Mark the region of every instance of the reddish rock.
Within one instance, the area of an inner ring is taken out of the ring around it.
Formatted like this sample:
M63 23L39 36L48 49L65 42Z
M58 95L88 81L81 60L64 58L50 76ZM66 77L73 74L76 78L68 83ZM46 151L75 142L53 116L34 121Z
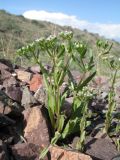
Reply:
M89 156L79 152L74 152L70 150L66 150L62 148L55 146L51 146L50 149L51 156L51 160L58 160L56 159L63 160L91 160L93 159Z
M36 74L34 75L33 76L33 77L30 82L30 91L32 91L36 92L38 89L42 84L42 76L40 74Z
M12 153L15 159L18 160L39 160L40 148L40 147L34 144L22 143L24 144L17 144L12 147ZM46 158L45 160L47 160Z
M49 134L47 125L46 120L42 112L41 111L40 106L35 106L37 107L34 107L30 109L29 110L26 114L25 116L25 113L24 113L26 121L26 126L24 130L24 136L26 139L28 143L33 143L40 146L44 147L48 146L50 142L49 139Z
M32 73L22 70L16 69L15 72L17 73L17 77L20 81L24 82L29 83L32 76Z

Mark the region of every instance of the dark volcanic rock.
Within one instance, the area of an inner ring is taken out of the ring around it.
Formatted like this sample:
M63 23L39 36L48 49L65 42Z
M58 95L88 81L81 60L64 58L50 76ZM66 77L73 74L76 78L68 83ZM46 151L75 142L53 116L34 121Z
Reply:
M0 160L9 160L9 157L6 144L4 144L0 139Z
M3 114L0 114L0 127L11 125L14 125L15 123L15 121L8 117Z
M20 87L10 86L11 87L7 87L6 92L7 95L12 99L18 102L21 102L22 96L22 92Z
M86 144L86 153L92 156L101 160L110 160L114 157L120 153L118 152L117 151L115 145L112 143L111 142L109 139L101 139L103 138L98 139L94 138L90 138Z
M37 101L44 105L45 103L46 105L47 95L45 88L42 86L40 86L38 90L35 92L34 96Z
M23 107L24 106L26 108L30 107L31 106L36 103L36 101L34 97L29 90L28 87L25 87L23 90L22 99L21 103Z
M10 78L12 75L9 71L3 70L1 70L0 73L0 80L3 81L6 79Z
M15 159L16 160L39 160L40 148L40 147L34 144L22 143L24 144L17 144L12 147L12 154Z

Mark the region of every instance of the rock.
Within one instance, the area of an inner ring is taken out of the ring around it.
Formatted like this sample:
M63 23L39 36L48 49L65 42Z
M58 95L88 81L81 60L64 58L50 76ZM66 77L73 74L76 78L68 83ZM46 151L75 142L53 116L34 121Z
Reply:
M109 78L105 76L96 76L93 81L92 86L95 88L106 91L109 91Z
M69 117L71 114L72 109L73 97L68 97L70 98L66 98L64 103L62 107L62 111L64 112L67 117Z
M9 160L9 155L8 154L7 147L0 139L0 160Z
M9 78L4 80L3 83L3 87L5 87L6 88L14 85L14 86L18 84L17 79L16 81L15 77L11 76L13 77L9 77Z
M29 83L32 76L32 73L22 70L16 69L15 72L17 73L17 77L20 81L24 82Z
M22 92L20 87L10 86L11 87L7 87L6 90L6 94L13 100L19 102L21 102L22 96Z
M12 112L16 113L21 112L21 107L11 99L1 90L0 91L0 113L9 114Z
M6 107L2 101L0 101L0 113L5 114L5 115L10 113L12 110L10 106L9 108L8 104Z
M37 101L44 105L45 103L46 105L47 95L45 88L42 86L41 85L35 93L34 96Z
M89 138L88 142L86 144L86 153L96 158L103 160L110 160L114 157L119 154L117 150L116 149L115 145L112 143L111 142L109 139L104 139L100 138L100 139L93 138Z
M68 145L74 149L76 148L78 141L79 143L80 137L76 136L73 138L73 139L71 144Z
M35 65L35 66L30 67L30 71L32 71L34 73L40 73L41 72L40 67L39 65Z
M26 126L24 130L24 136L29 144L30 143L31 143L44 147L48 146L50 144L49 137L49 133L45 117L44 117L43 113L40 108L40 106L36 106L32 108L31 108L29 113L26 114L27 116L25 120L26 120Z
M5 65L10 69L13 69L13 66L10 60L6 59L0 59L0 63L4 64Z
M40 148L40 147L34 144L22 143L24 144L17 144L12 147L12 154L16 160L39 160Z
M32 91L36 92L38 89L42 84L42 76L40 74L36 74L34 75L33 76L33 77L30 82L30 91Z
M50 149L51 156L51 160L58 160L56 159L65 160L92 160L92 159L89 155L85 155L85 154L79 152L75 152L71 150L67 150L56 146L51 146Z
M15 102L10 98L1 90L0 91L0 113L4 113L6 116L6 114L10 114L17 115L17 116L21 114L22 108L20 105L21 104L19 104L16 102Z
M0 70L9 70L9 67L6 65L0 62Z
M7 93L4 93L1 89L0 91L0 100L3 105L4 103L4 106L11 105L12 105L13 101L5 94Z
M3 85L0 85L0 90L3 90L4 86L3 88Z
M91 102L90 106L89 106L91 110L97 112L101 112L106 109L108 103L107 96L108 96L107 92L100 92L100 93L93 97L93 100L92 98Z
M1 81L5 81L4 80L9 78L13 75L8 71L4 70L1 70L0 73L0 77Z
M120 160L120 154L116 156L111 160Z
M27 108L36 103L36 101L34 97L32 95L28 88L29 87L25 87L23 90L22 98L21 102L22 106L25 106L23 107Z
M10 118L9 118L3 114L0 114L0 127L11 125L14 125L15 123L15 121Z

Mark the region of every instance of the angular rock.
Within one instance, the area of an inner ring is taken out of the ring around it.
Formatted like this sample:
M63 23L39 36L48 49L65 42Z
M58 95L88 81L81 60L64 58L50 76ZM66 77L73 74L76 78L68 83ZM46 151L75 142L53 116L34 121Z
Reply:
M13 69L13 66L10 60L6 59L0 59L0 63L1 63L7 66L8 67L10 68L8 69Z
M9 155L8 154L7 147L0 139L0 160L9 160Z
M0 85L0 90L2 90L4 88L3 85Z
M10 106L9 108L8 104L6 107L2 101L0 101L0 113L5 114L5 115L10 113L12 110Z
M4 104L5 106L10 105L14 102L5 94L7 93L4 93L1 89L0 91L0 100L2 103L3 104Z
M38 89L42 84L42 76L40 74L36 74L34 75L33 76L33 77L30 82L30 91L32 91L36 92Z
M20 105L20 104L16 103L18 102L15 102L10 98L1 90L0 91L0 113L4 113L5 115L8 114L13 114L17 116L20 115L22 110L23 110L21 106Z
M14 86L18 84L17 79L16 81L15 77L11 76L13 77L10 77L4 80L3 83L3 87L5 87L6 88L14 85Z
M12 75L9 71L3 70L1 70L0 73L0 80L3 81L6 79L10 78Z
M22 106L25 106L23 107L27 108L36 103L36 101L34 97L32 95L28 88L29 87L25 87L23 90L22 98L21 102Z
M68 97L70 98L66 98L64 103L62 107L62 111L66 114L65 115L69 117L71 114L72 109L73 97Z
M21 102L22 96L22 92L20 87L10 86L11 87L7 87L6 90L6 94L13 100L18 101L16 102Z
M26 126L24 130L24 136L29 144L30 143L31 143L44 147L48 146L50 142L49 139L49 133L47 125L46 120L40 108L40 106L35 106L37 107L34 107L28 110L30 111L26 114L25 120L26 122Z
M16 160L39 160L40 148L40 147L34 144L22 143L24 144L17 144L12 147L12 154Z
M112 160L120 160L120 154L114 157L113 158Z
M46 104L47 96L47 94L45 88L42 86L40 86L38 90L35 92L34 96L36 100L42 104Z
M15 123L15 121L9 118L3 114L0 114L0 127L11 125L14 125Z
M103 138L98 139L94 138L90 138L88 142L86 144L86 153L96 158L103 160L110 160L114 157L119 154L117 150L116 149L115 145L112 143L111 142L109 139L101 139Z
M41 66L38 65L30 67L30 71L32 71L34 73L40 73L41 72L40 67Z
M8 70L10 68L8 66L0 62L0 70Z
M32 73L22 70L17 69L15 70L17 74L17 78L21 81L24 82L29 83L32 76Z
M62 148L55 146L51 146L50 149L51 156L51 160L58 160L56 159L65 160L92 160L92 158L88 155L83 154L83 153L71 151L72 150L66 150Z

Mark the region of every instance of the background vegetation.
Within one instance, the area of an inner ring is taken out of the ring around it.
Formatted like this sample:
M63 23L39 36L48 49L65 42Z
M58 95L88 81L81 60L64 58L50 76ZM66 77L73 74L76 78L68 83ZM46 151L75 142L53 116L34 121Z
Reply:
M5 10L0 10L0 58L6 58L12 60L12 61L23 65L25 64L26 66L27 62L26 63L24 59L19 60L15 59L16 51L18 49L28 44L41 37L47 37L52 34L53 35L55 34L56 36L59 32L64 31L72 31L74 35L74 39L79 41L84 42L87 44L87 47L92 49L97 62L97 56L98 54L96 45L96 41L99 39L106 39L103 37L101 37L97 34L90 33L86 30L82 31L78 29L72 28L68 26L64 26L64 27L57 25L54 24L49 22L32 20L25 19L22 15L17 16L6 12ZM111 53L115 56L119 57L120 49L120 43L113 40L107 40L111 43L113 43L113 46L111 50ZM41 55L42 59L46 62L48 62L48 57L47 59L46 55ZM102 72L104 73L105 69L104 71L105 66L101 61L100 63L102 67ZM73 67L74 69L74 64Z

